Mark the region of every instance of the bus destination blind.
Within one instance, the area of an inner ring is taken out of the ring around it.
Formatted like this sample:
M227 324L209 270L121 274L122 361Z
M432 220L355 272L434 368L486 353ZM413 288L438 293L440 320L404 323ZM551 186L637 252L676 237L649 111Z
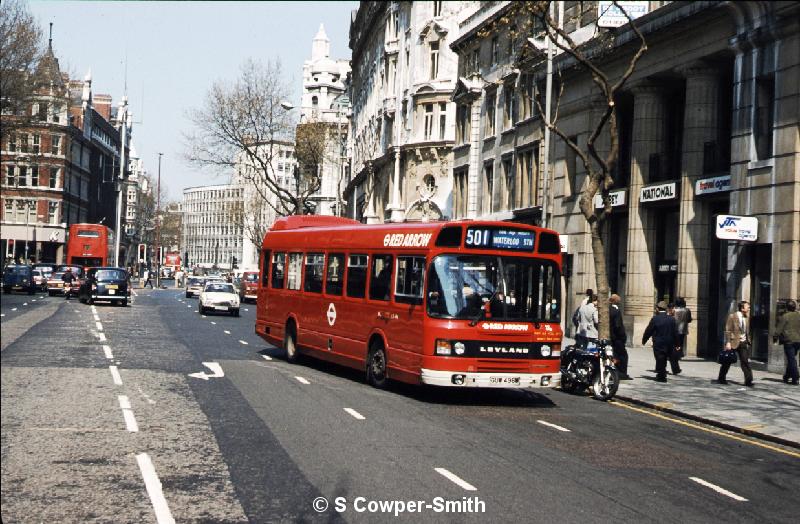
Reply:
M467 231L465 242L465 247L481 249L501 249L521 251L533 251L534 247L534 232L522 230L516 230L510 229L469 227Z

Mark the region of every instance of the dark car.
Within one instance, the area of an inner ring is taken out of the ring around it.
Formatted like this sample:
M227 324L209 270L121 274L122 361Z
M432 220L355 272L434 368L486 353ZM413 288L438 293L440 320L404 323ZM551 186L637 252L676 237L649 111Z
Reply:
M23 265L11 264L5 267L3 274L3 292L10 293L14 290L18 290L25 291L29 294L34 294L36 285L34 281L33 270L30 265Z
M80 287L78 294L79 300L90 304L98 300L109 301L124 306L128 305L129 277L128 273L124 268L108 267L96 267L89 269Z

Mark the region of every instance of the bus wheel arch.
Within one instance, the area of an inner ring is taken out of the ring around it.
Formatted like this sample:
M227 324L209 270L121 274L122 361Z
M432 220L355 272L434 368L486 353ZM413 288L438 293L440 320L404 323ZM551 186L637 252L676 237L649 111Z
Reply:
M388 382L388 360L385 341L381 335L376 333L371 336L369 340L366 363L366 378L368 383L374 387L381 389L387 388Z
M297 363L299 355L297 348L297 332L298 334L296 319L290 315L286 322L284 332L284 343L283 345L286 352L286 361L292 363Z

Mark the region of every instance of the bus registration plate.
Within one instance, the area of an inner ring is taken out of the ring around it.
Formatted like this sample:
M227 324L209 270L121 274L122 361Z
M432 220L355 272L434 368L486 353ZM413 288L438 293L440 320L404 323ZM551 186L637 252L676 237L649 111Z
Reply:
M493 376L488 378L491 384L499 384L520 385L520 377L499 377Z

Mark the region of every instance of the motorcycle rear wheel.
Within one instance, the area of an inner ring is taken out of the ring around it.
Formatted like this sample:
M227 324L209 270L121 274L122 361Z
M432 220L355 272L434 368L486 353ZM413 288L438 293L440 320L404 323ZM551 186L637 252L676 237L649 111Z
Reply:
M617 391L619 384L619 373L617 369L609 367L604 368L605 378L605 387L602 383L600 373L597 373L593 379L592 385L593 397L598 400L607 401L614 397Z
M578 387L578 383L571 378L568 374L562 372L561 383L561 387L562 391L572 394L576 392Z

